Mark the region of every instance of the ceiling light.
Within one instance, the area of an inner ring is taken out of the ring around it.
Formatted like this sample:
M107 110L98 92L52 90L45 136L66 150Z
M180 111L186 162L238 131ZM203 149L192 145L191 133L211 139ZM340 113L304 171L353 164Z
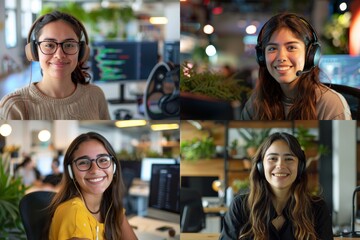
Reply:
M208 24L204 26L203 29L204 33L207 34L212 34L214 31L214 27L212 25Z
M175 123L171 124L155 124L151 125L151 129L154 131L158 131L171 130L179 129L179 124Z
M2 124L0 128L0 134L5 137L9 136L10 135L12 131L12 127L9 124L5 123L6 124Z
M128 120L124 121L117 121L115 122L115 126L120 127L118 128L130 127L143 126L147 124L146 120Z
M150 17L149 22L154 25L163 25L168 23L168 19L165 17Z
M257 27L256 26L251 24L251 26L250 24L247 28L246 26L246 33L249 34L255 34L257 30Z
M216 48L212 45L208 45L205 50L206 54L211 57L212 56L216 55Z
M38 135L38 139L42 142L46 142L50 139L51 135L51 133L47 130L41 130Z

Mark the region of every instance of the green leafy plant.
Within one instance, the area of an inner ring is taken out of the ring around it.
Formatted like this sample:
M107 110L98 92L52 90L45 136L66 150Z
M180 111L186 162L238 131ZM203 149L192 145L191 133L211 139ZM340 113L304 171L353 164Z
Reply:
M89 23L93 32L98 33L102 32L104 29L99 29L99 22L103 21L107 23L107 26L110 30L107 32L105 37L111 39L119 37L126 38L126 31L122 31L122 36L118 36L119 34L119 30L122 29L124 30L124 25L136 18L136 17L131 7L127 6L121 7L101 8L101 7L87 11L79 4L74 2L68 2L70 3L65 3L59 6L55 4L45 4L39 15L43 15L49 13L56 10L70 14L74 16L83 23Z
M250 183L248 179L244 180L235 179L232 184L233 191L236 193L248 190L248 189L250 185Z
M245 148L248 148L253 147L257 149L262 143L270 134L271 128L267 129L260 130L252 129L241 128L238 130L239 135L246 141Z
M180 72L181 77L180 84L180 92L186 92L204 95L218 99L230 101L238 101L242 103L246 101L251 91L251 89L243 84L242 85L243 81L237 79L225 77L223 74L206 70L200 73L196 73L195 67L189 67L187 63L184 63Z
M181 155L182 155L185 160L191 160L208 159L214 156L216 152L215 147L214 141L212 137L205 137L201 139L195 138L191 140L187 140L181 141L180 146Z
M21 199L25 194L26 188L22 183L21 178L12 178L9 174L7 170L9 161L6 159L0 156L0 223L0 239L7 239L11 236L17 239L24 239L25 233L23 226L21 222L19 210L19 203Z

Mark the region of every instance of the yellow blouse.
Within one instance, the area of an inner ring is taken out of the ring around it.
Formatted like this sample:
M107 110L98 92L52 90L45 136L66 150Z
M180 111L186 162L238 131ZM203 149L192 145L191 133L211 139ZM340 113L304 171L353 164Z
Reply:
M52 219L49 236L49 240L66 240L70 238L85 238L93 240L103 240L104 228L104 224L97 221L97 220L87 209L83 201L80 198L76 197L59 205L56 210Z

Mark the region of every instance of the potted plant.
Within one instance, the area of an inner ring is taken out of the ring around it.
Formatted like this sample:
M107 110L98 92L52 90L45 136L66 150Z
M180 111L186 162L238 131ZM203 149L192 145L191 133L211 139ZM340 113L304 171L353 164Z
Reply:
M272 128L259 130L242 128L237 130L239 131L238 132L241 137L245 140L245 148L247 152L247 156L252 158L255 154L258 148L263 142L270 134L271 129Z
M184 63L180 72L180 93L187 96L191 95L194 99L199 98L206 97L211 98L215 100L223 100L233 102L239 102L241 105L245 103L249 96L251 92L251 88L247 87L242 80L236 79L232 77L227 77L220 73L207 70L199 73L195 71L195 67L190 67L188 63Z
M185 160L193 160L191 161L202 159L208 159L213 157L216 153L216 149L214 141L215 140L211 137L205 137L201 139L195 138L191 140L185 140L181 141L180 146L181 155L182 155Z
M248 179L244 180L235 179L232 183L233 192L235 193L239 193L241 194L246 193L249 189L250 183Z
M21 178L12 178L7 170L9 167L9 157L5 157L5 153L2 157L0 154L0 219L0 239L26 239L24 229L21 220L19 210L19 203L22 198L25 194L26 187L22 183Z

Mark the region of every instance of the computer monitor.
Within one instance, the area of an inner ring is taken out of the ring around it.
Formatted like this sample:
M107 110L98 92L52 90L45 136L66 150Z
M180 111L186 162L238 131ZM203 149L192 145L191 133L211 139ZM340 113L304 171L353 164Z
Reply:
M141 168L141 180L149 182L151 180L152 172L152 165L155 164L174 164L176 163L176 159L170 158L144 158L142 159Z
M149 198L147 216L155 218L162 220L176 223L180 223L180 164L153 164L151 172L152 175L149 188Z
M357 88L360 88L360 76L359 72L360 66L360 56L342 55L323 55L320 60L319 65L320 70L321 68L320 78L321 82L335 84L344 85Z
M121 171L122 170L124 172L131 172L135 178L140 178L141 174L141 169L142 163L141 161L133 160L120 160Z
M91 50L92 48L91 62L92 76L94 83L106 83L115 82L119 83L120 89L120 95L119 99L109 100L112 103L119 103L128 102L124 97L124 82L145 81L153 68L158 63L158 42L116 41L96 41L92 43Z
M214 189L213 191L212 185L213 181L218 180L219 180L219 176L182 176L181 179L181 187L188 188L196 190L200 193L202 197L213 197L217 198L218 196L218 191L217 193Z

